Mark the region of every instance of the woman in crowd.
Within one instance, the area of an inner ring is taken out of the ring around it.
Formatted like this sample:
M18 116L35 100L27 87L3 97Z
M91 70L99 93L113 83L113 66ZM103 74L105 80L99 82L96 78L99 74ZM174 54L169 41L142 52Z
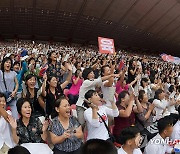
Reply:
M130 94L126 91L124 91L120 93L118 97L117 106L119 110L119 116L114 118L114 124L113 133L116 138L117 139L122 130L123 129L132 125L135 125L135 113L142 113L143 111L142 107L140 103L137 98L138 97L134 98L133 94L129 95Z
M1 65L0 76L0 92L4 93L6 97L7 101L7 105L10 106L12 113L13 117L17 119L18 117L17 108L16 110L16 105L17 99L16 101L16 96L18 89L18 81L16 75L17 75L15 71L11 71L12 64L12 60L8 57L7 57L5 58L4 58Z
M168 110L169 107L175 105L176 103L176 101L171 100L169 101L165 99L165 94L163 90L162 89L158 89L155 93L155 97L153 98L155 98L153 102L153 103L155 106L155 108L154 109L156 114L154 118L154 121L158 120L164 117L165 116L171 115L170 114L170 112Z
M48 76L47 80L46 93L46 113L49 117L53 111L55 100L59 98L62 94L63 96L63 89L68 85L71 80L72 74L72 67L71 65L67 63L65 66L68 71L69 71L68 76L64 82L60 84L58 81L57 77L55 76Z
M6 120L8 115L12 115L12 112L9 110L5 111L6 109L6 99L4 94L2 93L0 93L0 154L6 154L9 148L11 148L15 146L15 142L14 144L12 137L9 123Z
M108 133L107 129L102 119L102 117L108 126L108 117L106 116L117 117L119 114L119 112L115 102L111 102L111 108L105 107L107 106L102 105L101 99L97 93L97 92L93 90L88 90L90 91L86 92L85 97L91 104L88 104L86 101L85 104L88 108L89 107L86 111L85 109L84 115L85 121L86 119L88 133L87 140L93 139L97 138L98 139L108 140L110 137Z
M17 102L17 109L20 116L20 118L17 122L13 117L9 116L8 119L8 120L11 126L12 134L13 139L16 144L21 144L26 147L27 147L29 151L36 149L36 152L37 154L42 152L46 154L51 154L52 152L48 146L45 142L47 138L47 134L48 122L46 121L43 122L43 125L39 119L32 116L32 110L31 103L27 100L29 99L20 98ZM37 143L41 143L42 144L37 144Z
M77 111L78 119L80 123L82 126L83 128L85 123L84 116L84 112L86 108L85 108L83 104L84 102L84 97L86 92L90 90L95 90L96 85L97 86L101 86L102 85L102 81L104 81L112 77L118 76L114 74L113 74L106 76L96 79L94 79L94 73L92 68L85 68L83 71L82 76L84 80L81 87L80 86L79 97L77 103L76 102L77 107Z
M39 70L40 72L39 68L36 68L36 62L35 57L34 59L33 57L29 59L28 62L28 69L24 76L26 77L27 75L32 74L35 76L36 80L36 88L40 88L41 86L41 80L40 82L41 77L39 75Z
M32 115L37 117L40 116L45 116L44 108L45 104L40 104L39 98L41 94L42 95L45 96L46 94L45 89L46 79L45 79L41 88L40 89L36 88L35 89L36 81L36 77L32 74L28 74L25 79L25 87L23 88L22 97L25 98L29 99L30 104L31 102L32 111Z
M55 104L55 108L56 112L53 113L55 113L52 117L53 119L51 124L49 128L51 139L51 140L54 145L54 150L53 148L54 154L79 154L83 136L82 128L77 119L76 118L71 116L70 105L66 98L62 96L60 98L56 100Z
M132 59L131 59L129 63L128 72L128 83L130 83L135 80L136 74L137 68L138 70L137 62L138 61L136 61Z
M111 103L110 101L116 102L115 93L115 84L114 77L109 78L108 80L104 81L102 85L101 84L101 89L103 96L103 100L104 98L105 104L106 106L111 108ZM111 69L108 65L105 65L101 67L101 77L106 76L107 76L114 73L114 67L116 67L112 65Z
M151 95L152 92L150 87L148 78L142 78L141 81L141 85L140 89L145 91L146 95L147 94L149 100L151 98L152 94Z
M126 91L128 91L129 87L133 86L139 79L140 81L140 76L135 77L135 81L134 79L131 83L127 84L128 80L128 79L129 78L125 77L126 69L127 68L123 69L121 76L118 80L116 84L116 93L119 95L121 92L125 90Z
M77 69L75 72L75 74L72 78L72 85L68 92L69 103L71 104L75 104L77 102L79 95L79 91L83 81L82 77L82 73L80 69Z
M62 74L61 70L62 72L62 67L63 67L60 62L57 62L57 53L54 51L53 51L49 53L48 56L48 64L47 75L50 76L55 76L57 77L57 81L60 82L62 81Z
M155 135L151 134L153 132L149 132L146 128L151 125L153 124L154 106L155 108L154 104L150 104L148 101L148 97L144 90L140 90L139 93L138 99L141 104L143 111L142 113L138 113L137 116L136 123L138 128L141 132L141 134L146 134L148 135L148 139L152 138Z

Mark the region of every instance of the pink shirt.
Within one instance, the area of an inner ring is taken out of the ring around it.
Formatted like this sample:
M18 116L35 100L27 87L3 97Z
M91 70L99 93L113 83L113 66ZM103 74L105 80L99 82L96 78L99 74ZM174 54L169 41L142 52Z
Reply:
M128 84L123 87L121 87L120 82L119 80L116 84L116 93L119 95L122 91L126 90L127 91L129 87L129 85Z
M79 94L79 91L83 81L82 79L79 79L76 85L75 85L73 81L72 84L72 85L68 93L68 94L77 95ZM73 75L72 80L76 80L78 78L74 76Z

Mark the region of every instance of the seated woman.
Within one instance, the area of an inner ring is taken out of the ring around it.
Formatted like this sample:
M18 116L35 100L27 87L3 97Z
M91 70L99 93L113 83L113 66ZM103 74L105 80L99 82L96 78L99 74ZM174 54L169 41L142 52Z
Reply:
M53 118L53 119L51 124L49 128L51 140L54 145L54 150L53 148L54 154L79 154L81 145L82 143L83 134L81 126L78 121L75 117L71 116L70 111L70 105L66 98L63 96L60 97L60 98L55 101L55 115L51 117Z
M16 123L16 120L12 118L14 117L9 116L8 119L12 129L12 135L13 139L16 144L20 144L28 149L31 153L32 154L44 153L45 154L51 154L52 152L51 150L45 142L47 137L47 133L48 123L49 122L45 121L42 126L42 124L40 120L39 119L32 116L31 117L32 110L30 102L27 99L21 98L17 101L17 110L21 117L20 118Z
M7 153L8 149L14 147L15 145L15 143L13 141L10 129L10 126L8 122L6 121L7 119L8 114L11 115L12 115L12 112L10 110L6 111L5 110L6 106L6 102L5 95L2 93L0 93L0 154L4 154Z
M39 97L40 99L40 95L45 96L46 92L45 91L45 86L46 80L44 80L44 81L41 88L40 89L36 88L35 89L36 81L37 80L35 76L36 75L30 74L28 74L25 79L25 87L23 87L23 91L22 94L23 98L27 98L28 99L30 104L31 104L32 114L32 115L36 117L45 116L44 108L44 104L40 104Z
M114 118L114 126L113 133L117 140L121 131L125 128L135 124L135 113L141 113L143 110L141 105L137 98L135 99L133 95L129 96L129 93L126 91L124 91L120 93L118 97L117 106L119 110L119 116ZM134 103L135 101L135 105Z
M84 113L84 117L86 121L88 133L87 140L98 138L97 139L107 140L109 139L109 135L105 125L102 119L102 117L108 126L108 117L106 116L117 117L119 114L119 112L117 107L115 103L116 102L112 102L112 108L109 108L104 105L102 105L101 99L97 93L97 92L93 90L89 90L85 95L85 98L92 104L83 103L88 107L89 107Z

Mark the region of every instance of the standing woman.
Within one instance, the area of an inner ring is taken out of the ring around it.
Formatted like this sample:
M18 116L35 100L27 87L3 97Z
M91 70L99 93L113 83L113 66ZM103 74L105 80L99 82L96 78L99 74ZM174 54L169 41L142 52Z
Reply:
M72 78L72 84L71 88L70 88L68 93L69 103L71 104L75 104L77 102L79 95L79 91L83 81L82 77L82 73L80 69L77 69L75 72L75 74Z
M46 113L48 116L51 115L52 111L53 111L54 107L55 100L59 98L62 94L63 96L63 89L68 85L71 80L72 74L72 67L71 65L67 63L65 66L68 71L69 71L68 76L65 81L61 84L59 84L58 79L56 76L50 76L47 78L46 95Z
M101 99L98 94L95 90L90 90L85 94L85 98L92 104L86 104L85 102L86 107L90 107L86 110L85 109L84 115L85 121L86 119L88 133L87 140L93 139L97 138L95 139L109 140L110 138L108 131L102 119L104 119L105 122L108 126L108 117L106 116L117 117L119 114L119 112L115 102L111 102L111 108L107 107L104 105L102 105Z
M77 119L70 114L70 105L68 101L67 101L65 97L61 96L55 103L55 108L56 112L53 112L56 114L51 118L53 118L52 122L49 128L51 139L51 140L54 145L54 150L53 148L54 154L79 154L83 136L82 128L80 124Z
M12 113L13 117L17 119L18 119L18 115L16 105L16 94L18 90L18 81L16 77L16 75L17 75L15 71L11 71L12 64L12 60L8 57L7 57L5 58L4 58L1 65L0 76L0 92L4 93L6 95L6 99L8 99L7 101L7 105L10 106ZM11 98L9 102L8 101L9 99L7 98Z

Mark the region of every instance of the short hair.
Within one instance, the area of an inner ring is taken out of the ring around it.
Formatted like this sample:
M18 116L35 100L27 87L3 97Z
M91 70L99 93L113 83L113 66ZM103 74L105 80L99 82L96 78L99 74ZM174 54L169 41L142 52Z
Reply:
M126 95L129 94L127 90L126 92L125 90L121 92L118 96L117 106L118 105L122 104L121 103L121 100L123 97L124 99Z
M174 85L170 85L169 90L168 88L169 92L173 93L172 92L175 90L175 86Z
M25 102L29 102L29 103L31 107L32 108L31 104L29 100L30 99L24 98L19 98L16 104L17 110L19 114L19 116L20 114L22 118L22 114L21 111L22 107Z
M9 57L5 57L2 61L1 65L1 69L4 73L4 65L6 61L10 61L11 63L11 69L13 64L13 63L11 58Z
M24 147L20 146L16 146L16 147L9 149L8 154L32 154Z
M119 143L122 145L126 143L129 139L131 139L135 138L138 133L140 133L140 130L135 126L132 126L128 127L122 130L117 141Z
M139 92L138 99L140 102L142 101L144 96L145 92L144 90L140 90Z
M20 66L20 62L16 61L13 63L13 66L18 65Z
M98 93L94 90L90 90L86 92L85 95L85 99L87 99L87 100L92 97L95 93ZM88 104L84 101L83 105L87 108L89 108Z
M178 108L179 118L180 120L180 105Z
M84 80L88 79L88 74L94 71L93 70L92 68L85 68L82 73L82 78L83 76Z
M169 116L164 116L166 117L162 118L158 121L158 125L157 125L159 132L160 133L161 133L169 126L173 126L173 118Z
M116 147L111 143L111 142L99 139L93 139L89 140L86 142L85 143L81 148L80 150L80 154L118 154Z
M164 91L161 89L159 89L155 91L155 94L154 99L159 99L159 94L163 93Z
M0 92L0 98L4 97L6 101L6 97L5 94Z

